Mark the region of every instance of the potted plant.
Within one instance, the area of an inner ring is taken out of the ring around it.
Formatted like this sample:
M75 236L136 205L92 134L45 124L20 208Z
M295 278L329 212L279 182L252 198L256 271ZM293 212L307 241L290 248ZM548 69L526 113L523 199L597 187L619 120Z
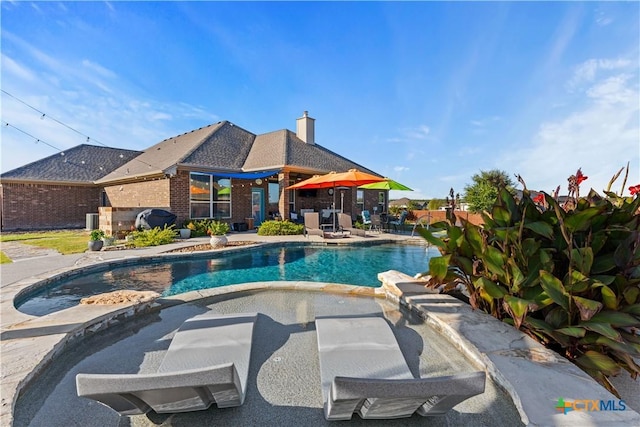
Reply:
M225 234L229 231L230 227L227 223L219 221L212 221L209 225L207 230L207 234L211 236L210 241L212 248L224 247L227 243L227 238Z
M110 246L114 245L116 239L115 236L107 235L106 234L102 237L101 241L102 240L104 244L104 246Z
M179 229L179 234L181 239L186 239L190 238L192 230L196 229L195 228L195 225L190 221L186 221L183 223L183 227Z
M126 233L125 237L125 241L128 242L133 242L133 241L135 237L134 233L136 230L135 226L132 225L130 228L130 231Z
M96 229L91 231L90 235L90 239L88 243L88 249L91 251L100 251L102 248L104 243L102 239L105 237L105 231L98 229Z

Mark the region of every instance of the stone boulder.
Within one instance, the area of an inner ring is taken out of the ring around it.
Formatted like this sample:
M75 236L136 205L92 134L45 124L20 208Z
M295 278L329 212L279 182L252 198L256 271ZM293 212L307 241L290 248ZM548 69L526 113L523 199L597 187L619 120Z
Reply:
M87 305L95 304L96 305L105 305L128 304L133 303L137 304L151 301L161 296L156 292L148 291L120 290L112 292L96 295L81 299L80 304Z

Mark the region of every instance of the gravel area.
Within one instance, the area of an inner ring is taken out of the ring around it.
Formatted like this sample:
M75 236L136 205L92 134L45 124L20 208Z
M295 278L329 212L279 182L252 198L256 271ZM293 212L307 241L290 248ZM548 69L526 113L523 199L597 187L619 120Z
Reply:
M164 253L183 253L199 251L206 251L222 249L224 248L213 248L210 244L206 243L207 244L200 244L171 250ZM255 245L257 242L247 241L229 241L226 246L226 247Z

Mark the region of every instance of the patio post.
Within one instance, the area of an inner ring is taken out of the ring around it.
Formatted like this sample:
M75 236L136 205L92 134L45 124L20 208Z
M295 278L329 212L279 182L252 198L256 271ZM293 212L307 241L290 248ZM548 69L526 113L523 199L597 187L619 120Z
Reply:
M290 175L288 171L283 171L278 174L278 180L280 196L279 195L278 207L282 220L290 219L289 202L290 204L290 191L285 188L289 186Z

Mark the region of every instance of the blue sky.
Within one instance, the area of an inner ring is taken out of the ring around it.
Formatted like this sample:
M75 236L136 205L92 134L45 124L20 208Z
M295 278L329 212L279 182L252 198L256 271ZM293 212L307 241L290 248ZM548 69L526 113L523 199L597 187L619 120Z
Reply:
M170 2L53 2L1 1L2 90L2 122L2 173L87 141L85 135L108 146L142 150L166 138L225 119L257 134L285 128L295 130L295 121L305 109L316 121L316 141L325 147L413 188L415 192L394 192L391 197L444 198L452 187L460 193L478 171L496 169L522 176L530 189L552 192L558 184L566 194L567 177L580 167L589 178L582 186L602 191L613 174L630 161L629 185L640 184L640 4L636 2ZM16 98L47 114L44 118ZM66 128L50 118L56 119L84 135ZM620 192L620 178L612 189Z

